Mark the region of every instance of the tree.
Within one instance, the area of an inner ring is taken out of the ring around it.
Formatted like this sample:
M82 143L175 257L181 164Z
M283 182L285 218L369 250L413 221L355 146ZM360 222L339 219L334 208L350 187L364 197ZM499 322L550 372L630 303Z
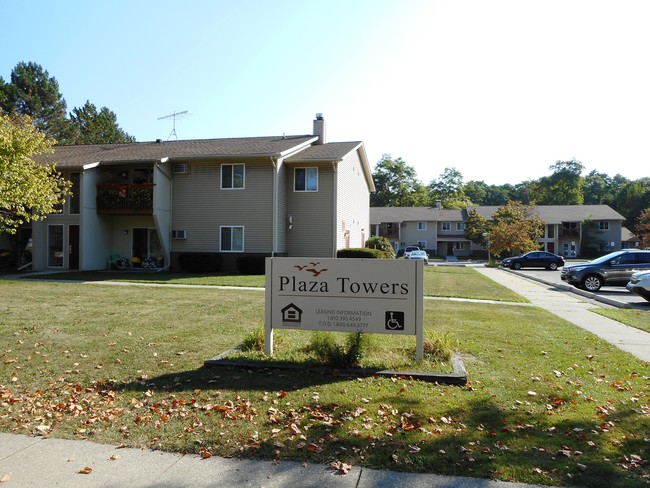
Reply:
M511 201L497 210L493 215L493 223L489 235L490 249L493 254L500 256L505 253L520 253L539 249L538 239L544 235L545 221L538 216L533 207L524 205L519 202Z
M420 206L427 206L429 203L424 186L417 178L415 169L407 164L400 158L393 160L391 155L385 153L376 166L373 174L373 178L376 189L375 193L371 195L370 203L372 207L391 206L397 207Z
M650 248L650 207L647 207L641 214L638 219L638 223L635 228L637 234L641 241L640 245L643 248Z
M431 202L441 201L442 207L448 209L461 209L473 203L465 196L463 185L463 177L461 172L455 168L451 168L447 167L437 180L433 180L428 186L429 197Z
M15 233L17 228L25 222L44 219L47 214L57 212L56 207L64 202L66 196L70 194L70 183L57 172L54 165L40 165L33 160L33 156L52 152L52 141L47 139L33 124L30 117L13 115L9 116L0 114L0 232Z
M650 178L646 178L630 181L621 187L616 196L616 200L615 209L626 218L626 225L633 226L643 211L650 206Z
M584 165L579 161L573 159L569 161L557 161L548 168L554 172L550 177L541 178L539 181L540 198L536 199L538 204L553 205L581 205L583 202L583 196L582 189L584 181L581 175L584 170Z
M479 214L477 210L473 209L468 211L468 216L465 222L465 230L464 234L465 238L476 244L478 244L486 242L486 234L489 234L490 228L490 223L486 218Z
M33 121L34 126L42 131L50 138L56 140L60 143L68 142L70 135L70 126L66 116L66 103L60 92L58 81L39 65L32 62L19 62L11 73L11 83L2 85L3 94L0 98L0 107L5 114L15 113L29 116Z
M612 184L612 180L606 173L600 173L593 169L584 179L583 192L583 200L585 205L608 204L614 202L614 189Z
M135 138L124 131L119 127L115 113L103 106L98 113L96 106L88 101L82 108L74 108L70 116L70 120L72 131L72 144L101 144L124 143L135 142Z

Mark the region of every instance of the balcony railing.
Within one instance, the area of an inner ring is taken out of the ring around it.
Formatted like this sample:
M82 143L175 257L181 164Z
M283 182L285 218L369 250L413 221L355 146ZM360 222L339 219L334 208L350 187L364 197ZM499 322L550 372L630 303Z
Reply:
M153 190L154 184L150 183L143 184L98 184L96 201L98 214L115 214L120 215L153 214Z

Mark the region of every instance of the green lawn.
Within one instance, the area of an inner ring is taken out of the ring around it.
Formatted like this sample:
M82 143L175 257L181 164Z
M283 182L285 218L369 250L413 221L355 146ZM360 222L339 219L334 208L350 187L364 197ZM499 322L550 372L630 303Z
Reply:
M594 309L595 312L618 321L622 323L645 331L650 333L650 310L628 309L618 309L620 308L610 309L601 308L597 309Z
M264 294L258 291L199 288L135 287L53 282L0 281L0 314L2 366L0 385L0 431L85 439L107 443L191 453L286 459L324 463L337 460L372 468L447 474L555 485L646 487L649 480L650 366L545 311L536 308L486 303L425 301L425 328L454 336L471 380L465 387L432 384L404 378L357 378L304 372L203 369L203 361L241 342L244 336L258 327L263 317ZM429 268L426 278L459 284L474 282L474 275L463 268L445 272ZM497 284L471 286L495 300L502 294ZM277 331L277 341L294 345L294 339Z

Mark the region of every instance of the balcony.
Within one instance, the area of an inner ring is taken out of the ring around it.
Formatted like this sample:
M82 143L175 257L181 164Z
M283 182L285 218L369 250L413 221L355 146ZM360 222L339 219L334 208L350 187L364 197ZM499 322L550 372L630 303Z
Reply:
M140 184L98 184L96 201L98 214L107 215L149 215L153 214L153 183L144 183Z

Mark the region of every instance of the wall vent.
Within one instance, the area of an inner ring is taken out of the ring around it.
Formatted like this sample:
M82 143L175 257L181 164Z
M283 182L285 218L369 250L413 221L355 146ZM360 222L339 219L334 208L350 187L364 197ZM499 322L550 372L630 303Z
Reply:
M189 173L189 169L187 164L185 163L178 163L180 164L175 164L173 167L173 173L176 174L187 174Z
M187 230L172 230L172 239L187 239Z

